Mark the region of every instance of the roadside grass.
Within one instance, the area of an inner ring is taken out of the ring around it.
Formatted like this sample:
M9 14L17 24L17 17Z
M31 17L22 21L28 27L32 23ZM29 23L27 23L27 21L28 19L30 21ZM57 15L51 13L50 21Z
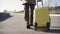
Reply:
M24 14L24 11L19 11L21 12L14 12L12 13L20 14Z
M41 9L44 10L44 9L45 8L47 10L48 10L49 14L60 14L60 11L56 10L52 11L50 11L49 12L48 7L45 7L43 8L37 8L37 11Z
M49 13L52 14L60 14L60 11L55 11L57 12L52 11L52 12Z
M44 7L45 9L49 11L49 13L50 14L60 14L60 11L50 11L48 9L48 7ZM19 11L18 12L14 12L12 13L24 14L24 11ZM44 10L43 8L37 8L37 11L41 9Z

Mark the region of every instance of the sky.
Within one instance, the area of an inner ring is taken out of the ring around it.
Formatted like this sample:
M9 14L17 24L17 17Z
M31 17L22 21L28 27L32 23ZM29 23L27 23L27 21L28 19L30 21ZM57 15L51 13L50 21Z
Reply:
M60 0L50 0L49 4L51 5L49 6L60 6Z
M24 6L22 5L22 1L18 0L0 0L0 12L5 10L5 9L9 11L11 10L15 10L20 11L24 9ZM57 6L55 5L60 6L60 0L50 0L50 2L48 3L48 1L47 0L43 0L43 4L44 6L48 6L48 5L49 3L49 7L50 6ZM42 8L41 2L38 3L40 8L41 6Z
M20 11L18 10L23 10L23 6L21 1L19 0L0 0L0 11L4 11L5 9L9 11L11 10L15 10Z

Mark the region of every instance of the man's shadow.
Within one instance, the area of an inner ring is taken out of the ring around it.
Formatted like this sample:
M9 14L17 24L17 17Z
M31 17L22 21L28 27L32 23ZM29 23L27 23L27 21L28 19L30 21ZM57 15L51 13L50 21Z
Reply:
M1 22L11 17L13 17L8 13L0 13L0 22Z

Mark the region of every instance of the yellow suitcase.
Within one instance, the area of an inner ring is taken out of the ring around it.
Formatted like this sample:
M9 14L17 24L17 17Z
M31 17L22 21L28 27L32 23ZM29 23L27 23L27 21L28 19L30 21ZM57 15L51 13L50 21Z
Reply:
M40 30L49 30L50 26L50 20L48 8L44 7L46 8L36 8L35 11L35 15L34 13L35 17L35 29L36 31L39 27Z

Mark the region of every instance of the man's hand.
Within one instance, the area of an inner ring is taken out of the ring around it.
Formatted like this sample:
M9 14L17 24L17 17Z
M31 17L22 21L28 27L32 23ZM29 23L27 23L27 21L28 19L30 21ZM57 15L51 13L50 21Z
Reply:
M37 0L37 2L42 2L42 0Z
M21 0L21 1L22 1L23 0Z

